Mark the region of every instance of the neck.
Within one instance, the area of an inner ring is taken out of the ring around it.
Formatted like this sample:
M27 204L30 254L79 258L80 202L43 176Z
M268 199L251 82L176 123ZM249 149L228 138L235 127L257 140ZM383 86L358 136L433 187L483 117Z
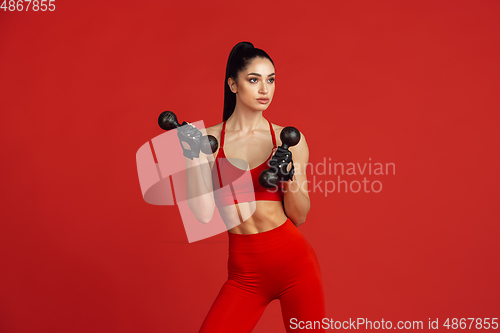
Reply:
M262 115L263 111L246 111L239 109L235 108L233 113L226 122L226 126L230 126L232 130L239 130L245 132L250 132L257 129L266 127L267 123L266 119Z

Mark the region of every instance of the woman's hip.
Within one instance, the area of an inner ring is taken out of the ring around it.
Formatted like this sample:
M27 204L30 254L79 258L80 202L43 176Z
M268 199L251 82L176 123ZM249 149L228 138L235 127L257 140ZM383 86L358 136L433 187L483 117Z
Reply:
M288 219L285 223L271 230L256 234L245 235L229 233L229 250L228 269L233 271L250 272L285 270L291 267L293 268L298 266L317 265L317 257L312 247L293 223Z

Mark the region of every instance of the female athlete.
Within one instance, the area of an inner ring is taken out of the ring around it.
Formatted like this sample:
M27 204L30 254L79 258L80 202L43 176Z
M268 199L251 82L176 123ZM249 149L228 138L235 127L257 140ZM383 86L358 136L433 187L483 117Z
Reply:
M228 229L229 244L228 277L211 307L200 329L200 333L228 333L251 332L269 303L276 299L280 299L283 321L287 332L295 332L308 323L316 321L316 327L307 331L324 332L317 324L325 317L323 288L320 269L315 252L297 228L305 222L310 206L305 169L309 154L307 143L303 133L298 144L290 148L291 155L295 172L281 182L279 189L265 189L259 183L258 179L261 172L266 169L275 149L281 144L280 134L283 127L269 122L262 114L272 101L275 90L275 68L272 60L267 53L248 42L241 42L233 47L227 63L225 81L223 122L207 129L207 133L216 137L219 143L211 169L213 192L213 200L206 200L206 195L199 197L200 201L191 205L199 219L209 221L213 213L212 203L216 205ZM230 193L216 191L224 186L223 180L229 183L245 170L249 170L253 187L251 195L245 201L245 190L234 187Z

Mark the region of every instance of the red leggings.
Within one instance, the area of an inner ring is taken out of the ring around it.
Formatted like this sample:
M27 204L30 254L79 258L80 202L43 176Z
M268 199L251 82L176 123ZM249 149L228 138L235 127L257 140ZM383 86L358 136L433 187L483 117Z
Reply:
M316 255L311 246L292 222L288 219L285 223L274 229L260 233L247 235L229 233L228 279L222 287L200 329L199 333L243 333L252 331L268 304L275 299L280 299L283 321L287 332L293 332L300 331L296 325L301 321L320 321L325 317L324 296L320 269ZM307 332L325 332L319 328L315 330L308 329Z

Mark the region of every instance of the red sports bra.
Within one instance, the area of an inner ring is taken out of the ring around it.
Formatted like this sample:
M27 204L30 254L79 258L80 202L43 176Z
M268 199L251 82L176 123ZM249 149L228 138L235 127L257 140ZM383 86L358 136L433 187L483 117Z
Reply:
M238 168L229 162L225 155L223 147L224 143L226 122L224 121L221 133L221 138L220 147L212 170L212 174L214 190L214 196L217 206L226 206L246 202L262 200L277 201L282 201L283 197L282 187L267 189L261 186L259 182L259 177L262 171L269 168L268 162L271 158L275 148L277 148L274 131L270 122L269 123L273 144L273 150L267 160L259 166L249 170L245 170Z

